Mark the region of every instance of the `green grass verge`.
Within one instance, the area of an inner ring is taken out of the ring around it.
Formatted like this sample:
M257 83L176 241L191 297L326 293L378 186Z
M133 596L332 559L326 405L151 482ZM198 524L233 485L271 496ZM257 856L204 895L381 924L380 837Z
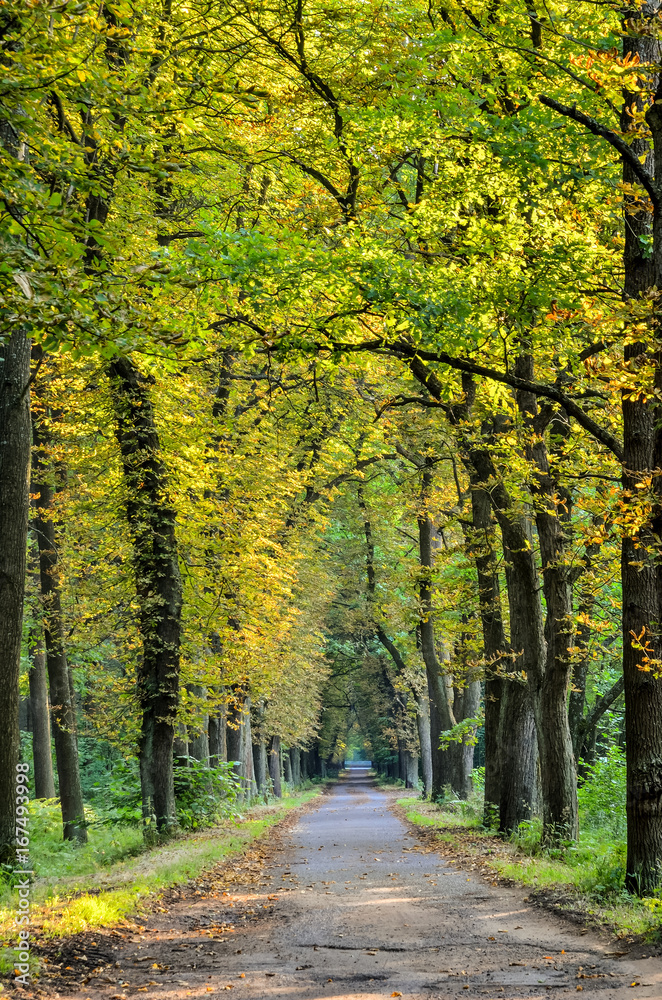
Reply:
M433 804L412 796L396 800L411 823L422 828L436 830L441 850L459 863L478 863L482 871L529 889L534 900L537 893L557 909L583 913L588 924L609 928L620 938L642 938L650 943L662 940L662 898L637 899L627 894L623 888L625 869L625 844L619 840L610 839L598 830L587 828L577 844L570 844L552 855L540 851L538 825L535 821L520 828L520 832L508 841L482 828L482 806L478 799L465 803Z
M164 889L187 881L226 858L239 853L295 808L308 802L320 794L319 786L268 805L253 805L243 815L226 821L217 827L181 837L149 850L144 849L139 830L130 829L119 832L102 827L91 829L89 844L79 848L63 847L50 854L50 848L55 840L55 832L42 830L42 838L35 834L37 823L31 827L31 857L37 876L31 896L32 929L45 937L64 937L84 931L116 925L140 909L149 897ZM15 897L7 888L0 911L0 939L12 946L15 933ZM8 956L0 956L0 972L4 971ZM62 836L58 821L58 837Z

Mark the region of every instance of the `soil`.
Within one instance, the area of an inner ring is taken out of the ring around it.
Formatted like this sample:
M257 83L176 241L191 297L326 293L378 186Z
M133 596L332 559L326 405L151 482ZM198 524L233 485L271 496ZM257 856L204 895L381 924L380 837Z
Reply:
M215 998L235 990L235 1000L364 1000L387 997L522 1000L580 992L589 1000L662 999L662 960L656 957L633 957L622 942L579 927L563 917L537 908L521 890L487 882L479 872L458 870L388 806L393 797L378 789L364 771L349 775L309 808L290 817L238 862L216 868L182 889L170 891L138 927L83 934L59 944L48 955L47 973L22 994L88 1000Z

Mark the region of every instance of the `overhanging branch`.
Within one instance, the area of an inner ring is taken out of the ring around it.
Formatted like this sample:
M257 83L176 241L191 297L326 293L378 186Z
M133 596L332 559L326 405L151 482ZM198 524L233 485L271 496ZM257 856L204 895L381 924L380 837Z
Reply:
M538 97L541 103L560 114L573 120L582 125L595 135L605 140L616 149L631 168L634 174L650 196L655 210L659 210L660 202L660 191L632 148L616 133L576 108L565 105L543 94Z

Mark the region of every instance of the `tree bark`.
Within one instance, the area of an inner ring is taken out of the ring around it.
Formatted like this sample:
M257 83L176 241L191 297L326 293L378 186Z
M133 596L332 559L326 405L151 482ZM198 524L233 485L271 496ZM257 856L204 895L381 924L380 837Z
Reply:
M209 724L209 714L205 712L201 716L198 721L199 727L197 731L194 731L189 741L189 752L190 756L202 763L208 766L210 755ZM206 689L199 685L190 685L189 689L191 693L200 698L206 697Z
M422 655L425 664L430 704L430 714L432 781L431 798L437 799L443 796L445 786L450 783L449 755L440 748L441 733L454 727L455 721L449 700L446 673L437 655L433 614L433 587L432 580L434 527L426 509L422 509L418 519L420 574L419 579L419 594L420 610L419 631ZM432 478L431 466L426 466L423 471L421 497L424 504L431 486Z
M501 708L499 722L499 740L501 779L499 825L500 831L511 832L522 822L531 818L536 797L537 749L533 701L528 685L531 677L540 677L544 669L546 650L538 571L535 561L531 522L525 514L513 511L510 496L495 468L491 452L487 448L468 442L468 455L473 483L478 487L480 483L488 493L496 521L500 526L504 554L511 630L510 647L513 651L509 666L511 678L519 674L520 680L504 678L501 683ZM486 422L481 431L483 439L490 440L495 436L494 423Z
M189 744L187 728L182 722L178 722L173 740L173 755L174 759L184 766L188 766L188 758L190 754L189 749Z
M537 756L536 730L529 694L525 683L509 680L503 683L499 731L500 759L502 774L499 810L499 828L501 832L508 833L515 831L520 823L532 818L536 802Z
M456 765L453 786L459 798L465 800L470 797L473 787L473 764L475 744L475 726L465 735L461 741L451 746L455 749ZM477 717L479 711L481 696L481 688L480 681L475 679L468 679L465 687L461 692L461 701L454 713L457 722L463 721Z
M288 751L283 752L283 770L285 784L292 785L292 778L291 759Z
M301 752L299 747L292 747L290 751L292 778L293 785L295 788L301 786Z
M243 771L244 787L246 796L250 798L255 795L256 787L254 770L252 746L251 701L250 696L246 696L243 707L242 720L242 744L241 748Z
M511 626L511 643L515 658L511 668L511 676L502 683L502 699L499 729L499 740L502 774L499 822L499 831L508 833L516 830L521 822L531 819L536 803L537 758L537 734L527 669L534 657L544 655L540 649L542 634L542 610L536 604L536 593L531 590L532 560L523 559L524 572L514 563L512 550L504 543L504 553L506 561L506 577ZM539 614L531 614L530 603Z
M34 496L33 530L38 542L41 596L50 701L64 839L84 843L88 840L84 820L84 807L80 777L74 705L65 645L59 572L58 546L52 514L54 491L48 480L52 474L46 452L51 442L47 426L33 415L34 463L31 489Z
M142 658L138 668L138 694L142 711L140 747L141 779L146 836L151 816L155 816L157 832L166 834L177 826L173 778L173 743L179 694L182 591L175 526L175 513L169 498L168 474L163 459L146 377L142 375L129 358L116 357L109 366L116 431L122 461L127 522L133 546L133 558L142 645Z
M503 682L498 672L508 651L502 615L495 532L489 495L483 485L476 482L471 484L472 519L473 523L472 552L476 568L485 662L484 726L485 740L485 784L483 822L487 828L497 825L501 798L501 778L502 768L500 754L499 725Z
M22 636L28 520L28 487L30 464L30 413L28 384L30 376L30 342L24 329L18 326L0 348L0 607L0 718L3 722L0 726L0 862L10 862L14 855L16 806L16 767L19 761L20 742L18 721L19 677Z
M29 685L32 714L32 728L35 795L36 799L48 799L56 797L51 748L51 736L45 648L40 636L35 642L31 655L31 665L29 671Z
M449 422L458 429L463 447L461 451L473 486L483 484L491 503L495 518L500 527L507 567L508 600L511 617L511 648L522 652L516 665L519 670L534 666L539 670L544 660L544 643L542 611L528 520L518 515L513 516L511 499L494 465L492 450L487 445L491 443L499 426L498 415L484 422L477 440L464 427L470 417L475 391L472 376L463 378L464 401L447 409ZM514 829L523 820L530 818L536 795L535 781L537 748L535 738L531 741L530 734L534 727L531 699L517 690L508 691L512 683L504 681L501 696L501 710L499 722L499 746L502 753L501 767L502 783L500 798L500 830ZM418 358L411 358L409 365L413 375L435 399L443 400L444 388L437 376ZM518 580L519 566L513 574L508 572L509 561L515 553L520 559L522 573ZM439 686L437 670L427 669L431 695L435 686ZM431 704L433 767L435 759L434 705ZM515 643L526 640L526 648ZM520 738L524 741L520 747L516 742ZM428 653L431 665L433 650Z
M568 716L568 698L572 669L570 654L574 631L570 566L568 551L571 528L572 497L552 469L543 434L546 421L541 419L535 395L519 391L516 395L528 437L525 447L526 456L532 465L531 487L542 566L542 578L546 609L544 632L545 658L540 667L527 670L536 718L540 766L543 816L543 844L551 845L578 838L577 776ZM516 361L515 374L532 382L534 375L533 356L523 352ZM554 415L552 430L555 440L560 441L570 432L567 419L562 412ZM563 447L557 444L554 468L558 468L558 460L562 455Z
M214 713L209 716L209 744L210 766L215 767L227 761L227 706L223 705L220 709L215 709Z
M581 752L581 738L580 734L586 701L586 688L588 680L590 663L589 654L589 647L591 636L591 629L588 623L593 612L595 601L595 591L588 575L594 557L599 550L599 545L586 546L584 557L584 569L578 602L578 623L575 630L574 647L579 656L573 667L572 684L568 702L568 719L576 765L579 764Z
M269 773L272 784L273 793L276 798L282 798L281 767L281 740L280 736L273 735L270 742L268 757L269 765Z
M260 736L259 742L253 744L253 756L255 780L258 793L263 794L266 788L267 776L268 771L266 746L263 737Z
M418 788L418 763L419 759L417 754L409 750L404 750L404 766L402 770L406 788L410 789L414 789Z
M652 479L656 503L648 523L623 535L621 564L623 605L623 663L626 715L627 813L627 889L640 895L653 893L662 880L662 684L654 672L642 670L646 656L659 663L662 658L662 640L659 625L661 619L662 569L659 558L659 533L662 526L659 468L662 464L662 432L660 428L660 406L651 398L624 390L622 402L624 446L623 485L625 502L637 504L638 486ZM626 203L625 248L624 255L626 300L634 300L662 286L662 211L659 207L652 218L643 212L628 212ZM662 180L662 128L660 79L658 75L656 96L646 115L653 135L653 151L644 140L635 138L631 148L641 158L650 177ZM654 30L623 34L623 55L657 67L662 61L662 46ZM625 343L624 354L625 366L635 373L651 349L645 342ZM625 134L638 128L629 111L634 104L638 111L644 110L640 94L626 94L620 127ZM662 5L655 0L628 14L653 26ZM659 392L662 376L662 366L658 349L653 356L655 388ZM635 181L630 165L624 161L623 178L627 185ZM653 258L649 259L644 247L653 230ZM651 335L659 338L659 309ZM642 86L651 86L651 74Z
M421 766L423 778L423 793L425 799L429 799L431 795L433 778L432 773L432 758L429 699L426 691L416 694L417 710L417 725L418 729L421 760Z
M235 693L235 698L241 698L241 700L237 701L229 706L227 725L227 760L235 764L234 770L239 778L243 777L242 762L242 733L243 697L239 694Z

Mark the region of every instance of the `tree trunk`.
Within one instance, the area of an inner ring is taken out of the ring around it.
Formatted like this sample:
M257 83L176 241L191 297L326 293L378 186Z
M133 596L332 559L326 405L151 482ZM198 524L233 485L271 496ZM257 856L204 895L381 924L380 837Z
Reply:
M268 758L269 762L269 774L271 779L274 797L278 798L282 798L281 769L281 763L280 759L281 753L281 740L280 736L273 735L270 742Z
M526 684L512 680L503 683L499 733L500 754L502 773L499 813L499 828L501 832L509 833L517 829L520 823L532 818L536 800L537 754L535 723Z
M301 766L301 778L304 783L309 780L311 776L309 769L309 751L303 749L300 756Z
M455 749L456 765L453 787L459 798L465 800L470 797L473 786L473 765L475 742L475 726L463 737L462 742L450 745ZM481 695L481 686L479 680L468 680L462 694L461 714L455 713L457 722L477 717L480 705Z
M250 798L256 794L256 786L254 770L252 746L251 705L251 700L248 695L244 700L242 719L243 738L242 741L242 756L245 792L246 796Z
M56 797L51 748L51 738L45 651L43 642L40 637L35 643L31 656L31 665L29 671L29 685L32 717L33 750L35 794L36 799L48 799Z
M292 747L290 750L292 777L292 781L295 788L301 786L301 752L299 747Z
M404 766L402 769L402 776L405 782L405 787L409 789L414 789L418 788L418 755L408 750L403 751L404 761Z
M472 447L470 451L470 463L479 483L489 484L489 493L493 511L501 530L505 562L511 632L510 645L515 659L510 662L510 673L521 675L521 680L503 679L501 686L501 707L499 723L501 782L499 827L503 832L510 832L522 822L531 818L536 797L537 745L532 693L528 686L534 678L540 679L544 671L546 652L542 604L530 520L526 515L513 512L510 497L494 466L491 453L487 449ZM484 425L481 433L489 439L493 433L492 427Z
M503 683L498 671L508 650L503 623L497 557L497 548L490 499L485 484L472 483L471 492L473 527L472 552L476 566L485 663L484 725L485 741L485 784L483 822L487 828L498 825L499 807L501 799L501 770L499 724Z
M292 784L292 778L291 759L288 751L283 752L283 765L284 779L285 783L291 786Z
M526 672L521 663L524 658L520 655L513 665L522 669L522 675L518 681L514 676L504 680L502 684L499 740L501 763L501 791L499 817L499 828L501 832L513 832L521 822L531 819L536 804L537 758L537 744L535 720ZM506 578L511 621L511 647L516 651L523 650L528 641L525 603L522 599L522 590L526 588L526 578L519 576L509 559L510 551L504 547L506 562ZM539 637L534 618L533 648L537 645Z
M568 720L576 765L579 763L581 752L581 731L586 701L586 688L588 680L590 663L589 648L591 636L591 628L588 623L593 613L595 602L595 592L593 583L588 575L594 556L598 553L600 545L588 545L584 554L584 571L580 588L577 613L578 622L575 629L574 646L579 655L573 667L572 685L568 703ZM602 523L605 518L601 517L598 523ZM597 529L599 524L593 519Z
M242 714L243 699L230 705L228 710L227 731L226 741L227 743L227 760L235 764L235 771L238 777L243 777L242 766Z
M215 767L227 761L227 706L224 705L220 710L216 709L214 714L210 715L209 720L209 744L210 766Z
M176 761L180 761L184 766L188 766L188 758L190 754L187 728L181 721L177 725L175 734L173 740L173 756Z
M425 509L418 517L420 572L419 583L419 597L421 612L419 627L421 650L426 669L430 707L431 754L432 766L432 785L431 798L437 799L443 796L445 787L450 779L448 754L440 748L441 733L454 728L455 722L449 702L445 671L437 656L433 615L433 587L432 583L434 526ZM432 482L431 467L425 466L421 493L423 501L427 498Z
M541 779L543 817L543 844L553 845L578 838L577 777L567 709L572 668L570 654L574 631L569 549L572 526L572 500L570 492L559 482L556 470L564 452L562 443L569 433L569 424L563 410L552 417L551 428L555 462L551 464L543 434L547 417L541 418L535 396L519 390L517 397L525 428L530 434L525 447L526 456L532 465L531 487L542 566L542 577L546 608L545 631L545 657L541 670L529 669L527 673L536 716ZM533 355L523 352L517 359L514 372L520 377L532 381L534 377Z
M129 358L116 357L109 366L117 436L122 461L127 522L133 546L133 558L142 645L142 659L138 668L138 694L142 711L140 753L143 812L147 825L153 813L158 832L168 834L177 824L173 778L173 747L179 691L182 591L175 527L175 513L169 498L168 474L163 459L146 379Z
M54 491L48 480L52 474L47 456L47 448L52 444L48 430L33 414L34 463L31 489L34 496L34 514L32 525L38 542L40 582L49 691L64 839L85 843L87 836L84 820L84 808L79 766L74 703L65 646L59 573L58 547L52 515Z
M623 666L625 693L627 784L627 889L638 894L651 894L662 880L662 686L654 671L641 670L646 656L658 663L662 658L661 616L662 572L659 557L659 532L662 527L659 469L662 463L662 438L660 406L652 396L636 395L629 389L623 392L623 485L625 502L638 505L638 488L651 479L656 502L649 521L623 536L621 565L623 606ZM662 271L662 210L658 207L652 218L641 210L629 212L626 202L624 295L628 301L650 294L651 289L659 288ZM656 28L660 3L648 2L638 11L627 12L635 20L642 18L653 29L623 34L623 55L657 67L662 61L662 48ZM641 82L644 89L657 86L655 101L645 114L653 136L653 152L644 139L635 138L630 146L659 185L662 174L662 129L660 77L654 78L652 71ZM659 393L662 380L662 367L659 349L643 342L625 342L624 362L631 371L643 370L633 384L648 390L645 361L654 364L655 389ZM621 121L622 132L631 133L640 127L629 109L645 110L641 94L626 92ZM637 182L631 167L625 160L622 177L627 186ZM644 248L653 231L653 255L651 259ZM659 305L651 337L659 337ZM639 513L632 519L639 525Z
M263 795L266 790L267 776L268 771L267 762L267 753L264 739L260 737L259 742L253 744L253 757L255 781L258 793Z
M217 767L220 761L220 733L221 727L218 715L209 715L208 728L209 750L209 763L212 768Z
M429 698L425 691L416 695L417 709L417 721L423 781L423 794L425 799L430 799L432 791L432 757Z
M210 755L209 722L209 713L203 713L198 720L198 725L199 729L193 733L189 743L189 750L190 756L202 763L208 766ZM189 685L188 689L194 695L199 698L206 698L206 689L198 685Z
M14 855L16 806L16 767L19 761L20 743L18 721L19 677L22 636L28 519L30 454L30 416L28 383L30 375L30 342L23 328L17 326L11 336L0 347L0 606L0 739L0 862L11 862Z
M475 391L473 379L468 376L462 380L466 401L449 409L448 414L452 426L459 426L466 456L465 461L472 485L485 484L495 517L501 529L506 562L515 555L520 557L522 576L518 581L519 565L512 574L507 572L509 609L511 613L511 649L523 651L516 664L518 670L533 667L540 671L544 662L544 642L542 610L528 522L519 515L513 516L511 500L494 464L492 452L486 445L496 436L500 422L498 415L484 421L479 439L466 435L460 425L470 417ZM499 726L500 768L503 781L500 794L500 828L506 831L530 816L536 795L536 742L530 735L534 727L531 700L515 690L507 694L512 682L503 685ZM433 397L440 400L444 398L444 386L434 373L417 357L408 362L413 375ZM435 682L434 671L428 670L428 682ZM433 762L435 758L434 721L432 732ZM524 741L520 748L516 741L520 738ZM507 705L509 714L502 716Z

